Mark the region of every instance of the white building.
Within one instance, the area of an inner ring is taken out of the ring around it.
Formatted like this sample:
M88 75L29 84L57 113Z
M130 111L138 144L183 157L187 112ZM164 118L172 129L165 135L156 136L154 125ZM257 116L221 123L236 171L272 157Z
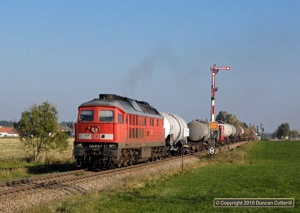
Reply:
M19 135L17 131L12 127L4 127L0 126L0 137L19 137Z

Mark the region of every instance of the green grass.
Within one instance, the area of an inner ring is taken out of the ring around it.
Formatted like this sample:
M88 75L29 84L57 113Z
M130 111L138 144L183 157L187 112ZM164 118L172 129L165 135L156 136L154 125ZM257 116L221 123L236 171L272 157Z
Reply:
M105 191L95 193L83 196L74 196L63 201L55 202L49 205L29 210L27 212L300 212L300 192L299 188L300 184L300 142L256 142L248 144L229 152L222 153L212 158L204 158L208 166L202 167L168 176L152 178L151 181L147 181L131 184L121 190ZM213 208L213 202L214 198L295 198L296 207L292 208Z

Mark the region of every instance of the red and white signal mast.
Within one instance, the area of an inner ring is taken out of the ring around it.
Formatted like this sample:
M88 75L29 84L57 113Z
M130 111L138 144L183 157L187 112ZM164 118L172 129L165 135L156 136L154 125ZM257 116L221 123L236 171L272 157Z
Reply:
M211 140L210 154L214 154L215 152L215 134L218 130L218 125L216 121L215 120L215 93L217 90L216 86L215 85L216 74L221 70L229 71L230 70L230 66L216 66L216 64L214 64L214 65L210 67L212 77L211 94L211 121L209 125L211 130L211 134L210 132L211 138L210 136Z

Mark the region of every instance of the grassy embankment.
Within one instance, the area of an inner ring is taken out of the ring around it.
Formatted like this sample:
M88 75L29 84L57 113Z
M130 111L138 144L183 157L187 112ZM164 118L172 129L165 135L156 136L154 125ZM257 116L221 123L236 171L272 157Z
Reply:
M18 138L0 138L0 181L12 180L24 178L32 176L36 174L40 174L49 172L53 172L61 170L66 170L71 166L73 161L72 156L72 144L74 140L73 138L69 138L69 145L67 150L62 152L54 151L50 151L46 153L41 154L39 163L29 162L28 158L29 154L25 149L25 148Z
M203 159L204 163L210 165L168 176L160 177L162 176L153 177L141 182L129 182L127 187L118 190L99 192L83 196L74 196L65 200L54 202L27 212L300 212L300 192L299 188L300 184L300 142L254 142L231 151L219 154L212 158ZM253 208L249 209L243 208L213 208L213 202L214 198L295 198L295 208Z

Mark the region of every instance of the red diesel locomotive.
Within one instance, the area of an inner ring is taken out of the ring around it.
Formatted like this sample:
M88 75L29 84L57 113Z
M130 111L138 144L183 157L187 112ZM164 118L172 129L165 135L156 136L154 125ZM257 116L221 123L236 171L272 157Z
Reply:
M111 94L100 94L98 98L82 104L78 107L78 116L75 128L74 155L78 166L82 167L111 168L124 166L143 161L164 157L167 152L165 144L165 130L163 126L163 118L156 109L151 106L146 102L136 100Z

